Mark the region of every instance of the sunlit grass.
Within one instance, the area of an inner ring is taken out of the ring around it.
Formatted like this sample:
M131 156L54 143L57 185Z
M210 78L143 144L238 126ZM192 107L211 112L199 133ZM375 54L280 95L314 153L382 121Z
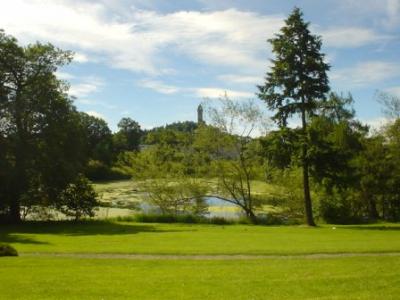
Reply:
M325 226L314 228L299 226L273 227L245 225L233 225L223 226L196 224L145 224L122 222L89 221L79 223L67 222L29 223L0 227L0 241L13 245L23 255L17 258L0 258L0 299L223 299L397 299L400 292L400 256L379 256L341 257L339 253L376 252L400 252L400 224L385 224L361 226ZM166 260L161 257L155 260L134 260L122 258L90 258L91 253L108 253L177 254L183 255L190 254L276 254L284 257L249 260L187 260L184 256L177 260ZM337 253L338 257L287 257L283 255L307 253ZM67 258L47 256L53 253L85 253L90 256L85 258L73 257ZM41 253L41 256L23 256L30 254Z
M400 257L359 257L319 259L272 259L245 261L194 261L180 260L176 261L160 260L146 261L115 259L42 258L22 257L14 259L10 258L1 259L0 276L0 294L2 299L137 299L145 300L174 299L300 299L397 299L400 294Z
M70 222L36 223L28 223L16 226L1 226L0 231L0 242L11 243L18 251L27 252L93 252L116 253L205 254L284 254L317 253L363 252L387 252L400 251L400 225L350 226L336 226L334 230L329 226L314 228L299 226L270 227L266 226L236 225L174 224L159 224L93 221L74 224Z

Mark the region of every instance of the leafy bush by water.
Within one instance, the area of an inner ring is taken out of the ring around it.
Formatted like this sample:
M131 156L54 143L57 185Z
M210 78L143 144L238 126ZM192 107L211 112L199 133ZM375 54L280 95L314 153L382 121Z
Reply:
M103 163L99 161L91 160L93 161L89 161L85 174L90 180L95 181L119 180L124 180L131 179L132 176L126 172L127 171L121 168L108 166Z
M244 217L239 219L228 219L221 217L213 217L209 218L202 216L191 215L189 214L183 215L161 214L138 214L133 216L117 217L117 221L133 222L150 223L175 223L198 224L208 224L221 225L244 224L253 224L249 219ZM289 225L287 220L276 216L271 215L258 217L256 224L261 225Z

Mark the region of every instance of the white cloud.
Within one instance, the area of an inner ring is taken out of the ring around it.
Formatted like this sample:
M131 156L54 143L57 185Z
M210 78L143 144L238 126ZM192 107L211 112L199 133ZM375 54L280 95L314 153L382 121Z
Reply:
M100 78L96 77L87 77L80 79L80 82L75 84L75 83L71 84L71 86L69 90L69 94L78 98L83 98L100 90L100 88L104 85L104 81Z
M224 74L226 75L222 75L218 76L218 79L229 84L229 83L238 84L250 84L254 85L258 84L262 84L264 80L262 75L260 76L239 75L230 74Z
M336 18L344 18L347 20L354 20L367 22L372 25L379 26L383 25L388 29L393 29L400 24L400 0L337 0L333 1L338 9Z
M316 29L318 34L322 35L324 45L328 47L343 48L350 48L363 46L369 44L383 41L389 39L390 37L383 35L379 34L372 30L367 28L349 27L337 27L325 29L322 30L317 27Z
M76 100L76 102L84 105L93 106L102 107L106 109L116 109L117 107L117 106L107 103L91 99L85 98L80 98Z
M235 9L211 12L179 12L167 15L158 15L152 25L151 31L163 35L167 32L172 45L176 46L177 51L203 62L210 64L245 67L247 69L264 69L268 63L267 56L269 45L264 41L272 36L283 24L283 17L277 16L264 16L256 13L239 11Z
M31 42L36 40L49 41L57 45L78 50L77 61L87 61L87 53L93 53L101 55L104 61L112 66L124 69L132 69L136 71L154 71L154 67L150 59L154 50L155 41L132 33L135 23L119 23L113 20L107 19L107 8L99 3L73 2L65 0L42 1L34 0L14 0L12 1L2 1L0 5L0 27L5 28L7 32L17 36L25 42Z
M86 54L80 53L75 53L73 59L74 62L84 63L89 61L89 59Z
M396 86L398 87L394 87L386 89L385 91L395 96L400 98L400 86Z
M106 119L101 113L94 111L86 111L87 114L95 117L100 118L104 120Z
M253 74L263 74L269 65L270 45L265 41L281 29L285 15L264 15L254 12L231 9L212 11L180 11L168 13L161 13L149 10L141 10L129 5L129 1L116 2L109 0L96 1L58 0L14 0L0 2L0 27L19 38L24 42L31 42L36 40L49 41L61 47L76 50L75 61L84 62L93 60L116 68L139 72L154 76L173 72L172 62L167 53L171 52L191 59L202 64L239 68L241 73L249 76L231 75L232 82L241 83L257 82ZM317 32L322 34L327 45L331 47L356 47L380 41L387 38L368 28L348 27L330 28L326 29L316 26ZM174 93L174 87L159 86L159 91L166 93ZM73 88L78 92L94 90L88 85ZM388 0L388 8L398 8L392 0ZM158 82L147 82L155 88ZM391 19L396 19L399 15L395 13Z
M387 18L384 22L384 26L385 25L390 28L396 27L396 26L400 24L400 1L398 0L387 0L386 8L387 14Z
M145 79L138 82L138 84L139 86L151 89L163 94L173 94L177 93L180 89L178 87L170 85L169 85L157 80Z
M194 92L197 97L206 98L218 98L222 97L226 94L228 97L233 98L252 98L254 97L254 93L247 92L243 91L231 90L227 89L215 88L206 87L204 88L199 88L193 89Z
M283 23L283 16L266 16L251 12L246 12L233 9L211 12L183 11L164 14L127 7L130 17L121 21L108 14L107 6L100 2L94 3L63 0L14 0L12 1L2 1L0 5L0 26L25 42L38 40L51 42L64 47L77 50L76 61L84 62L93 55L101 57L103 62L113 67L151 74L163 73L170 68L168 58L159 54L166 50L172 50L203 63L251 68L263 68L263 63L267 64L267 44L265 40L277 32Z
M71 80L71 79L75 78L75 76L69 73L60 71L57 71L56 74L57 78L63 80Z
M183 93L183 94L201 98L218 98L223 97L226 93L228 97L237 98L250 98L254 97L254 93L243 91L226 89L215 87L180 87L166 84L161 81L146 79L138 82L139 86L151 89L163 94L170 94Z
M129 115L131 112L129 110L125 110L121 112L120 111L120 115L125 116Z
M370 131L372 132L376 132L380 130L381 128L390 123L390 119L383 117L375 117L377 118L363 119L361 121L364 125L368 125L370 127Z
M333 71L331 75L331 79L338 82L346 85L361 86L367 85L373 83L377 83L394 77L400 75L400 65L384 61L366 61L368 62L363 62L351 67L346 68Z

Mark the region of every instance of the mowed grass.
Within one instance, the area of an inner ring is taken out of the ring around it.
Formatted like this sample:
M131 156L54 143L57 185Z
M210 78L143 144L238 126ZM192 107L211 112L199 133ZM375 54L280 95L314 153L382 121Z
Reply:
M21 258L0 258L0 299L147 299L151 300L166 299L296 299L400 299L400 257L356 257L320 259L271 259L244 261L197 261L179 260L175 261L161 260L143 261L137 260L111 259L45 258L19 257Z
M64 222L30 222L15 226L8 225L0 227L0 242L12 243L23 256L14 258L0 257L0 299L217 299L400 299L400 256L318 256L308 257L283 255L313 253L400 252L400 225L384 224L369 226L326 226L311 228L299 226L273 227L242 225L219 226L215 225L159 224L149 224L103 221L88 221L80 223ZM277 257L248 259L199 257L195 259L184 254L276 254L284 256ZM172 260L162 256L144 259L107 255L99 257L90 253L183 254ZM69 257L55 256L51 253L86 253L86 258L75 254Z
M101 253L171 254L282 254L332 253L353 252L400 252L400 225L390 224L384 224L368 226L336 226L334 230L332 226L325 226L314 228L299 226L289 226L275 227L244 225L231 225L223 226L219 225L181 224L154 224L102 221L89 221L80 223L66 222L30 222L14 226L0 226L0 242L9 243L21 252L35 252L88 253L92 252Z

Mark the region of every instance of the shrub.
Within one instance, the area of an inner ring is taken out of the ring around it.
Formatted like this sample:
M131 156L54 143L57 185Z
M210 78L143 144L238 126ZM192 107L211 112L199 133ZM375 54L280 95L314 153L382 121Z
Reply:
M139 222L148 223L187 223L191 224L196 223L204 223L206 222L206 218L188 214L184 215L162 214L139 214L135 216L135 221Z
M134 216L124 217L119 217L117 221L133 221L145 223L175 223L198 224L206 224L225 225L234 224L238 222L234 220L228 220L222 217L215 217L207 218L203 216L199 216L191 214L176 215L170 214L138 214Z
M85 174L90 180L95 181L118 180L131 179L132 176L127 173L126 171L121 168L115 167L110 167L103 163L99 161L93 160L89 161L89 162L85 172Z
M327 223L342 224L349 224L364 223L368 220L363 218L363 212L360 206L357 202L356 195L351 191L343 190L339 191L334 189L329 194L327 193L323 194L323 196L320 201L319 210L322 217Z
M219 225L227 225L232 224L235 222L232 220L228 220L222 217L213 217L207 220L210 224Z
M12 246L4 244L0 244L0 257L5 256L18 256L18 252Z
M230 225L237 224L241 224L248 225L252 224L261 225L296 225L301 224L301 219L290 219L283 215L273 214L269 214L265 216L257 216L257 222L253 223L249 218L244 217L237 219L228 219L221 217L213 217L209 218L202 216L198 216L190 214L177 215L169 214L136 214L138 215L131 216L117 217L116 220L119 221L131 222L150 223L175 223L198 224Z
M183 177L176 177L172 183L170 179L145 180L140 183L142 190L146 191L147 195L145 199L150 205L157 208L165 215L175 215L179 216L186 215L195 215L201 217L208 213L208 206L204 196L202 196L207 194L207 186L199 180Z
M76 221L82 217L87 216L94 217L94 210L99 204L97 200L97 195L90 183L84 176L80 175L77 179L64 190L61 196L61 200L58 204L58 210L68 216L74 217Z

